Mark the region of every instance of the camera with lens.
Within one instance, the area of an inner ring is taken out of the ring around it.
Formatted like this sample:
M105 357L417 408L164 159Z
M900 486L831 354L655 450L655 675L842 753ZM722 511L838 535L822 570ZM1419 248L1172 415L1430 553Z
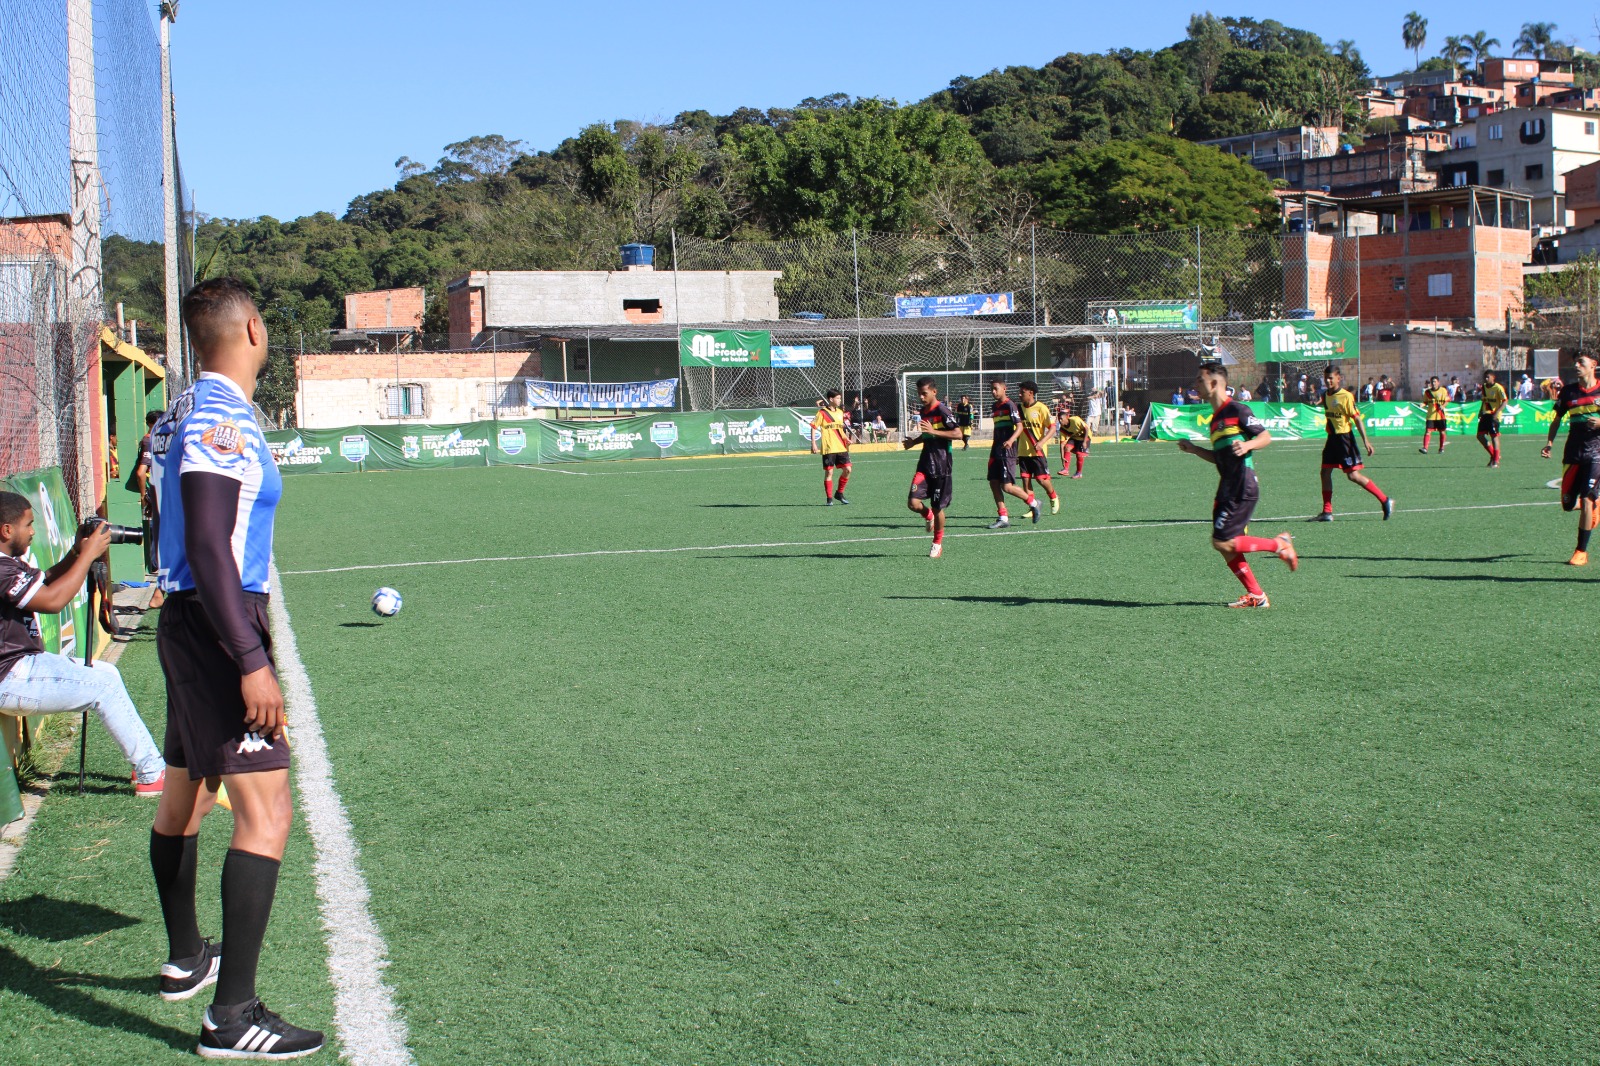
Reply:
M144 534L142 528L125 526L112 523L98 516L89 516L79 527L79 538L90 535L98 527L103 525L107 528L113 545L132 544L143 544Z

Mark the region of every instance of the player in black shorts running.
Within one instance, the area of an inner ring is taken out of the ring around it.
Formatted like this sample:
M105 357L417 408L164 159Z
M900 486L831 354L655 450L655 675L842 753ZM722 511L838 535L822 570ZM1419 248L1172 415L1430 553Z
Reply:
M1597 357L1589 353L1580 353L1575 360L1579 380L1563 385L1556 399L1553 420L1541 456L1549 459L1563 416L1568 420L1569 432L1563 455L1564 470L1561 485L1563 511L1579 510L1579 525L1576 550L1569 560L1569 565L1582 566L1588 563L1587 548L1593 531L1600 517L1600 423L1600 380L1596 380Z
M953 467L950 443L961 435L957 418L948 406L938 399L937 388L932 377L921 377L917 383L920 411L901 444L905 450L920 444L922 448L908 498L908 507L924 517L928 529L933 535L930 558L940 558L945 529L945 513L953 499Z
M1017 485L1018 441L1023 432L1021 407L1008 397L1006 382L1001 377L990 380L992 401L991 414L993 426L993 439L987 467L987 475L997 511L997 519L989 525L989 529L1004 529L1010 524L1003 496L1010 495L1023 501L1029 509L1033 522L1039 522L1040 509L1035 497Z
M1291 571L1298 568L1298 558L1288 533L1272 538L1248 536L1248 524L1260 495L1251 455L1272 440L1261 421L1248 406L1227 396L1227 370L1219 361L1202 364L1196 382L1200 396L1211 404L1214 413L1210 426L1210 451L1184 439L1177 442L1180 450L1194 454L1217 466L1219 483L1213 509L1212 547L1222 554L1229 568L1245 587L1245 595L1227 606L1238 608L1265 608L1271 606L1244 556L1251 552L1271 552L1287 563Z

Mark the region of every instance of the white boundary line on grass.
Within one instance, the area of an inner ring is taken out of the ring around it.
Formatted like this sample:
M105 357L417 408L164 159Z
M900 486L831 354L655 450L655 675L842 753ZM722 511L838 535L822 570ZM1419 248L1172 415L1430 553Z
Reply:
M294 713L293 744L299 799L316 852L314 872L328 949L328 966L335 994L335 1027L346 1059L361 1066L410 1066L414 1061L407 1045L408 1029L381 974L388 964L386 944L367 907L371 894L359 866L359 852L345 808L335 788L331 766L308 676L299 655L276 566L273 562L269 579L276 590L269 603L275 653L288 707Z
M655 548L602 549L575 552L417 561L382 564L365 564L328 568L282 571L286 575L297 576L452 565L552 560L612 556L670 554L748 549L833 546L853 544L926 540L928 533L790 542L761 542ZM946 539L984 538L1137 530L1211 524L1206 518L1143 523L1137 522L1100 526L1010 530L1003 532L947 532ZM1554 506L1560 501L1529 501L1516 503L1447 506L1399 511L1401 515L1475 510ZM1257 519L1261 523L1306 520L1313 516L1303 514Z
M563 469L546 464L499 464L520 470L541 472L574 476L590 476L590 472L576 471Z

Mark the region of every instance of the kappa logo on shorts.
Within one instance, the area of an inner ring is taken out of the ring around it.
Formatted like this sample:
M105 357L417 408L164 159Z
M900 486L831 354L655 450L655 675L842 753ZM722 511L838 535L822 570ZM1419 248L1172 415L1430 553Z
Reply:
M243 453L243 435L237 423L226 421L217 424L204 432L201 438L203 443L219 454L226 455L235 455Z
M238 747L236 754L252 754L264 750L273 750L272 743L255 732L247 732Z

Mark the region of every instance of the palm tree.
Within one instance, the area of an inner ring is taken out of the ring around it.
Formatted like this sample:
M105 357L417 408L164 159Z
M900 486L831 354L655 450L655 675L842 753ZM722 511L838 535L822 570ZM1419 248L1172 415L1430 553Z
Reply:
M1462 66L1473 54L1472 49L1466 37L1459 35L1449 35L1446 39L1439 55L1454 67Z
M1486 59L1490 57L1490 53L1493 48L1500 46L1502 42L1497 38L1489 37L1485 31L1480 30L1466 39L1473 53L1474 63L1480 76L1481 76Z
M1556 24L1547 22L1533 22L1523 24L1519 36L1514 43L1514 55L1528 54L1539 60L1545 59L1553 43Z
M1404 46L1413 50L1414 54L1414 69L1420 67L1420 50L1426 42L1427 20L1419 12L1413 11L1408 13L1403 24L1402 33Z

